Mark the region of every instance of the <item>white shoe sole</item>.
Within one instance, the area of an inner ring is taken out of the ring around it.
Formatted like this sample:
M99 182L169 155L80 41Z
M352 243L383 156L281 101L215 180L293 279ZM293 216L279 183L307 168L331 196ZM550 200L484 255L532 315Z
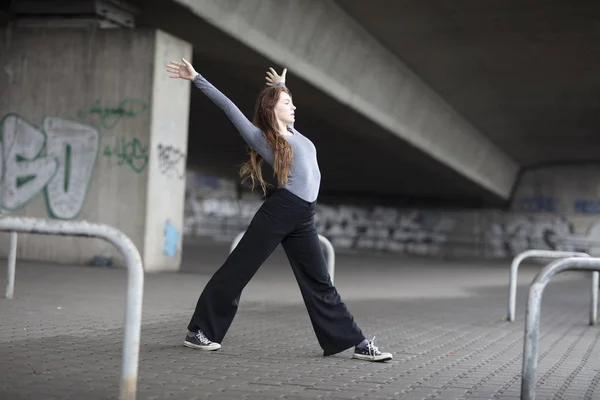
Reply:
M356 354L356 353L351 357L353 358L366 361L377 362L382 362L391 360L394 357L390 354L385 354L385 353L380 356L376 357L375 356Z
M211 344L207 346L199 345L186 341L184 341L184 346L188 347L189 348L197 349L207 351L213 351L221 349L221 345L217 343L211 343Z

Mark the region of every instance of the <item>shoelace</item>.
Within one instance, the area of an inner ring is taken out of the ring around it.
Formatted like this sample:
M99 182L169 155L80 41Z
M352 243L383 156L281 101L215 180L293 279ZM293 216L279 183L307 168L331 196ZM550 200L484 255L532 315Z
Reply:
M372 356L376 355L380 353L377 346L374 345L374 341L376 336L374 336L369 342L368 340L367 348L369 352L370 355Z
M211 343L211 342L202 332L198 332L195 336L202 344L207 345Z

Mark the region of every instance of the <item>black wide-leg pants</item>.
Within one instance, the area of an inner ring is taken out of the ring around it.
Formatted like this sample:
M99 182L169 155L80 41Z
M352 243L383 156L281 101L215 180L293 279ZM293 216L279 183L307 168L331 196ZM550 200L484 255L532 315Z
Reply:
M325 356L336 354L356 345L365 339L363 334L332 284L327 269L325 260L314 223L316 202L310 203L284 189L279 189L264 202L253 218L245 234L237 246L207 284L199 299L188 327L190 331L202 330L211 341L221 343L235 316L242 291L260 267L280 242L289 260L296 278L314 330Z

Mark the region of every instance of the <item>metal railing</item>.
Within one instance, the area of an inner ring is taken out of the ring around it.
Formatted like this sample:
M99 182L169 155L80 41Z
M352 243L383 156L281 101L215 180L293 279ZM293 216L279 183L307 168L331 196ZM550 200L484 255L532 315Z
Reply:
M318 236L320 243L324 246L326 254L327 267L332 285L334 281L335 265L335 253L334 248L330 241L325 237L319 234ZM235 249L244 235L246 231L242 231L235 237L230 248L230 254Z
M550 258L554 259L559 258L582 257L590 257L589 254L580 252L553 251L549 250L527 250L517 255L512 261L510 270L509 283L508 308L506 320L510 322L514 322L516 305L516 293L518 269L522 261L523 261L527 258L537 257L535 258ZM597 308L598 286L597 284L592 284L592 293L596 293L592 298L592 302L590 305L590 325L595 325L597 318ZM598 281L598 272L593 272L593 280Z
M24 233L54 235L92 237L101 238L111 243L121 251L125 259L128 271L122 359L122 366L120 388L120 400L134 400L136 396L138 370L143 293L144 272L141 257L138 250L131 240L119 230L107 225L89 223L85 221L70 221L48 220L20 217L2 217L0 221L0 232L11 232L11 247L9 259L9 276L12 262L12 282L10 290L11 299L13 294L14 274L14 258L16 258L16 232Z
M14 293L14 288L15 274L16 264L17 242L17 232L10 232L10 237L8 259L7 284L6 285L5 297L8 299L13 299Z
M536 373L538 357L539 331L542 294L546 286L555 275L568 270L591 271L600 271L600 258L593 258L573 257L554 261L544 268L536 277L530 285L526 313L526 322L524 334L523 366L522 371L521 396L521 400L535 400ZM598 284L598 275L596 274L593 279L596 289ZM592 291L592 297L597 296L597 291Z

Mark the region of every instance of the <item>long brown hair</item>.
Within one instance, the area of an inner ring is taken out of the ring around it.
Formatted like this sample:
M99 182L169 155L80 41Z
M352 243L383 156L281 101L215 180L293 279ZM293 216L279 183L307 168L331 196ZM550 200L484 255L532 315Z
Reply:
M261 130L266 139L268 144L274 151L274 165L273 163L274 174L280 187L284 186L288 183L293 154L290 144L279 134L278 130L279 126L276 119L274 109L282 92L286 92L291 98L291 94L285 86L275 86L273 87L267 87L260 92L256 102L253 120L253 124ZM267 184L263 178L261 169L264 159L254 150L250 148L249 155L249 160L244 163L239 171L243 181L250 178L252 191L258 181L265 196Z

